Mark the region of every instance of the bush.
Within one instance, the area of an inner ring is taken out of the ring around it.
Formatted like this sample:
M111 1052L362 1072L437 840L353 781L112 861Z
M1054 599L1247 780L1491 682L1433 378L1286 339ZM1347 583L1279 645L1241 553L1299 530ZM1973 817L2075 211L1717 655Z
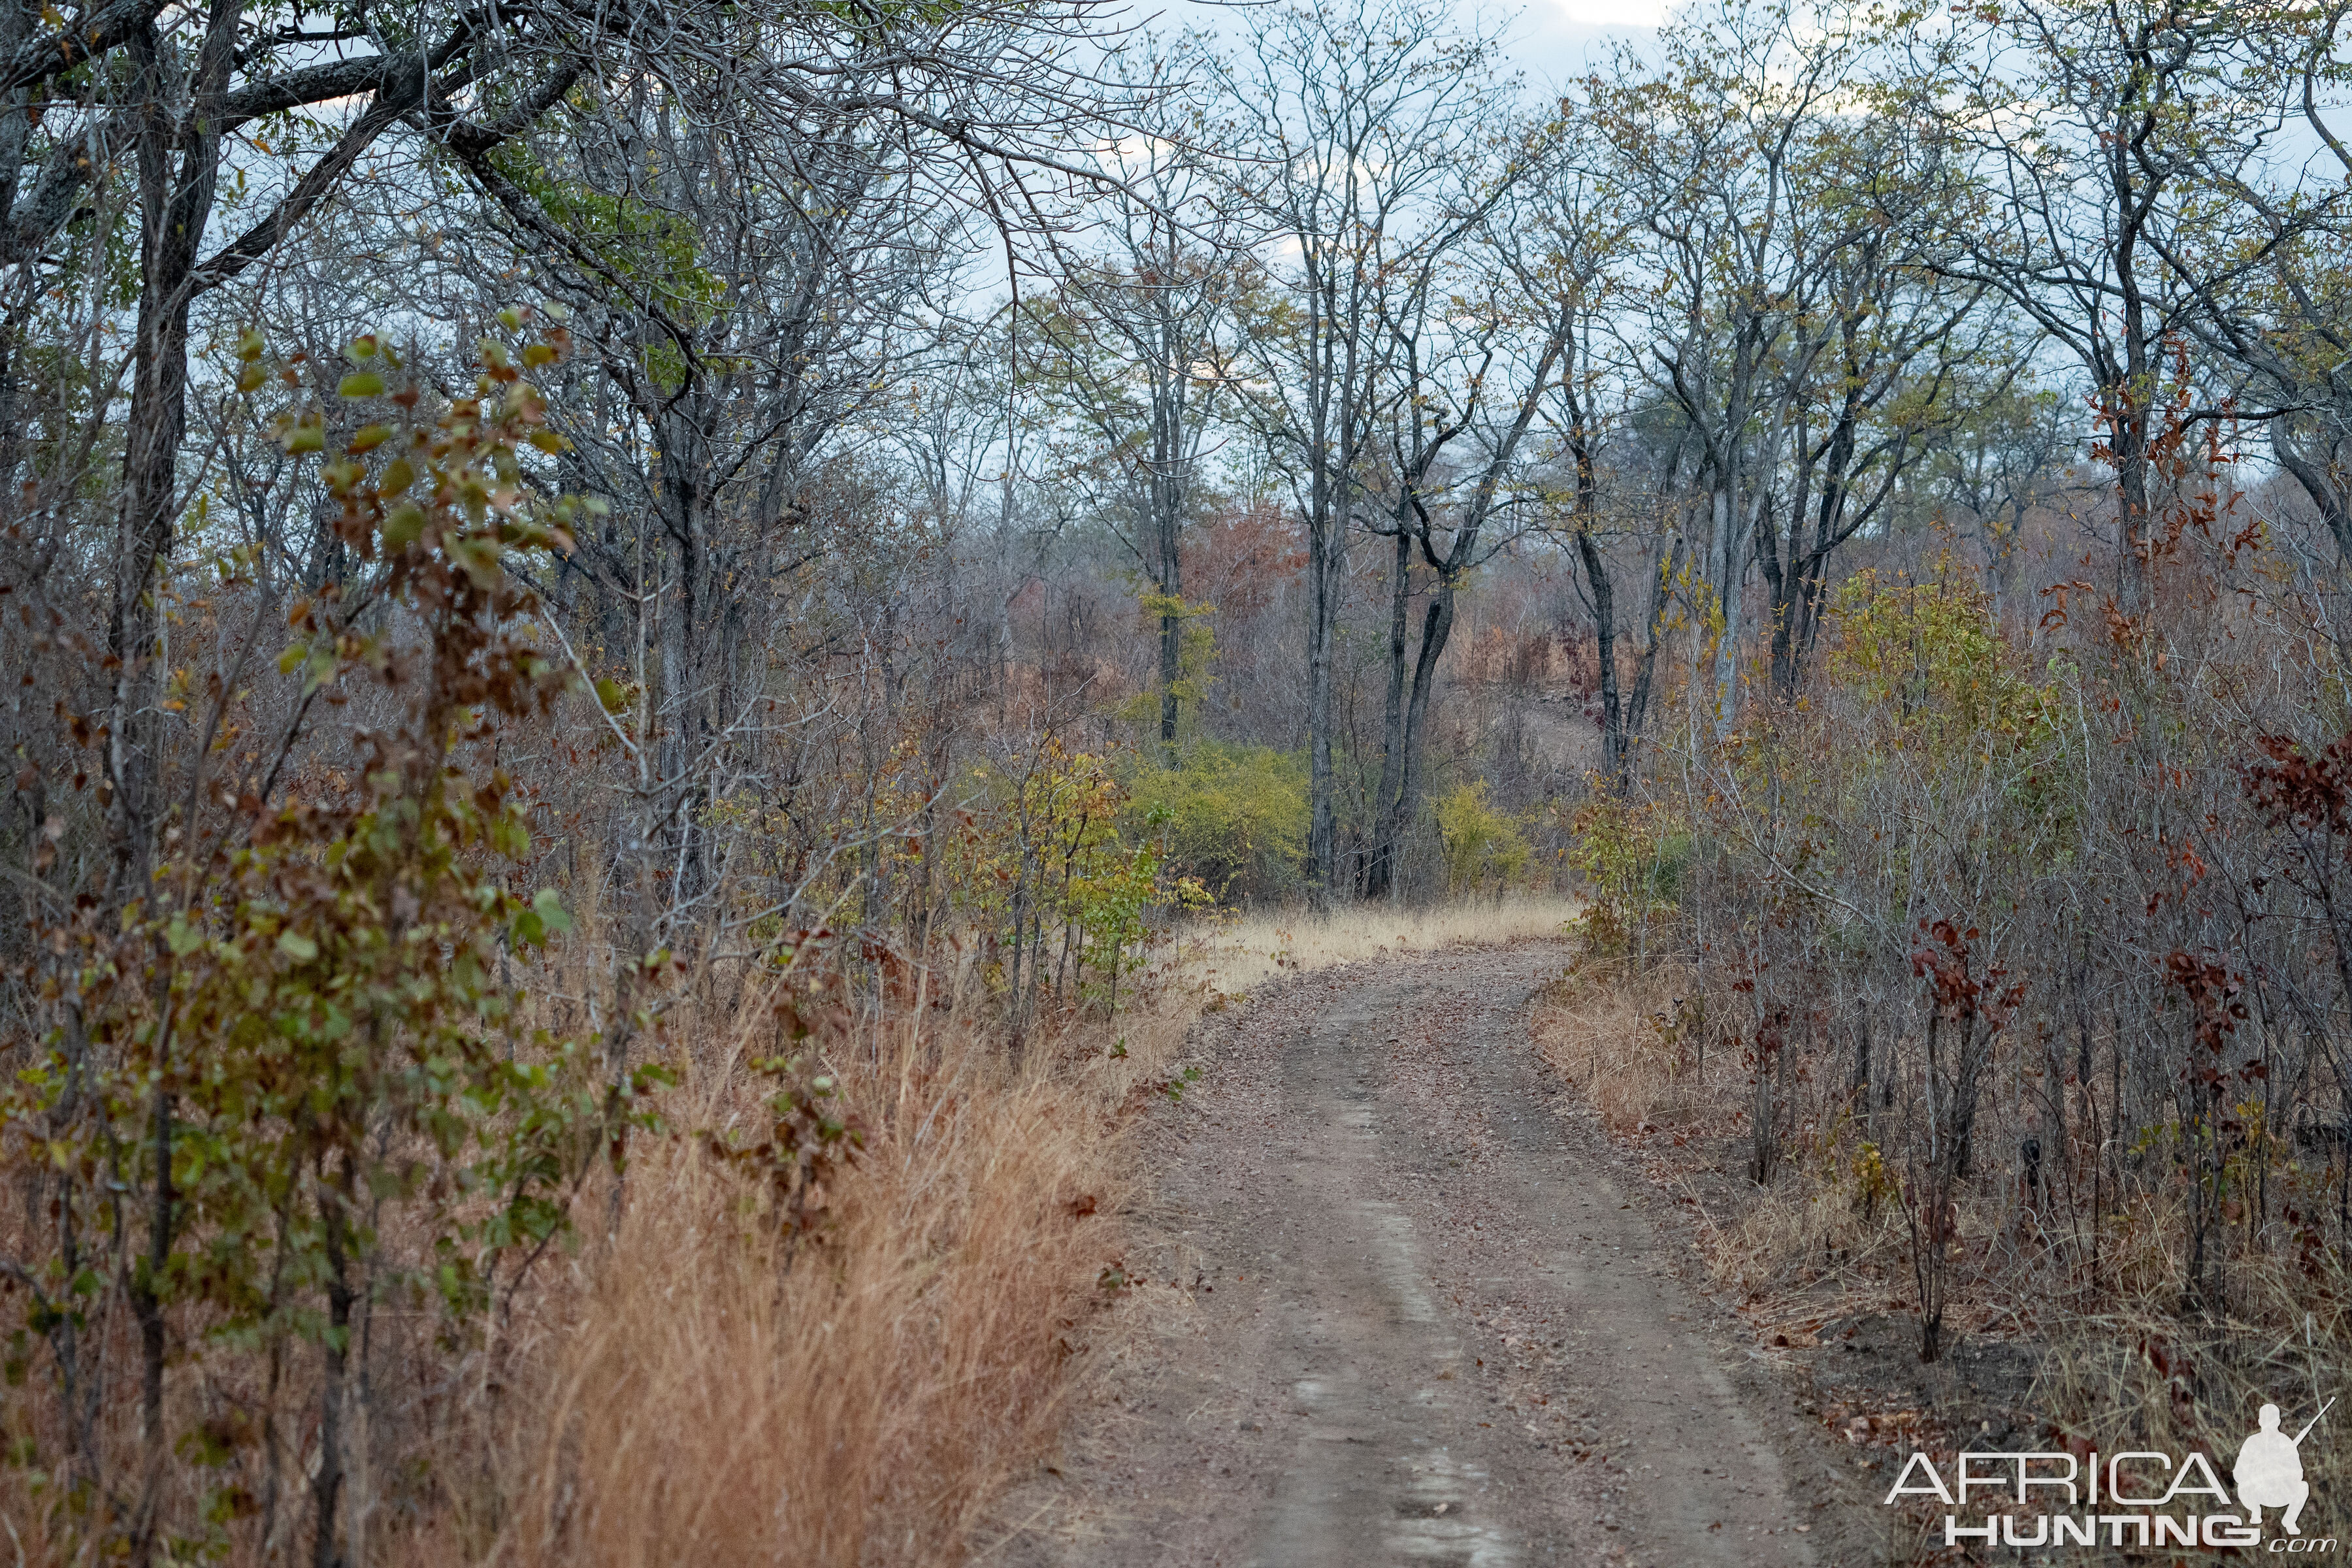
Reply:
M1186 750L1173 768L1149 763L1139 766L1129 787L1130 807L1139 823L1157 812L1171 866L1198 879L1220 901L1282 894L1296 887L1308 826L1307 771L1303 758L1269 748L1201 742Z
M1643 950L1650 921L1678 908L1690 879L1695 840L1687 826L1658 803L1633 803L1598 795L1577 809L1570 818L1570 844L1562 858L1579 874L1589 902L1577 924L1589 952L1598 957L1615 957Z
M387 721L352 731L356 775L303 771L273 806L213 775L190 787L142 897L103 928L83 915L45 934L80 961L48 997L52 1027L0 1037L15 1074L0 1099L0 1168L25 1212L51 1218L9 1234L10 1281L26 1318L10 1341L12 1385L44 1344L62 1428L46 1447L18 1425L10 1452L68 1478L39 1525L91 1559L227 1556L236 1521L267 1536L307 1485L319 1561L334 1556L374 1310L415 1315L449 1346L477 1346L532 1263L565 1235L576 1186L608 1149L616 1168L638 1103L664 1074L529 1027L509 968L570 924L552 889L526 899L507 885L529 852L528 801L487 754L506 723L545 718L572 679L541 649L520 565L561 554L580 509L528 489L520 454L543 434L546 404L501 342L485 339L483 376L428 418L413 383L390 398L395 422L364 426L321 472L341 507L337 535L378 574L356 615L333 593L300 600L285 616L296 637L278 665L331 710L364 693ZM91 1353L129 1340L116 1303L128 1307L139 1350L138 1470L121 1465L86 1382ZM236 1386L265 1359L259 1409L199 1418L167 1388ZM280 421L289 456L324 450L324 414L315 406ZM213 726L230 736L250 714L234 683L212 687ZM568 342L559 329L526 344L526 363L554 363ZM381 396L383 378L373 368L342 378L342 397ZM366 337L353 362L399 372L399 361ZM167 1464L171 1453L199 1456L194 1477ZM254 333L240 353L257 374L263 347Z
M1468 896L1492 889L1496 897L1527 874L1532 852L1517 819L1491 805L1486 798L1487 785L1484 780L1457 785L1436 807L1450 896Z

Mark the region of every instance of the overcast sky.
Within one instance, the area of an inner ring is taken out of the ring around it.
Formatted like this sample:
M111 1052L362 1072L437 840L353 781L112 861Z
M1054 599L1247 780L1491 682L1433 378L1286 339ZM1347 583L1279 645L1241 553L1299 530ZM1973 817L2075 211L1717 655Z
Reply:
M1510 58L1534 86L1557 84L1585 73L1606 54L1613 40L1644 41L1667 13L1664 0L1530 0L1525 6L1463 5L1465 12L1479 9L1504 20ZM1156 30L1171 31L1185 26L1233 35L1241 29L1253 5L1215 0L1136 0L1133 16L1156 18L1150 25Z

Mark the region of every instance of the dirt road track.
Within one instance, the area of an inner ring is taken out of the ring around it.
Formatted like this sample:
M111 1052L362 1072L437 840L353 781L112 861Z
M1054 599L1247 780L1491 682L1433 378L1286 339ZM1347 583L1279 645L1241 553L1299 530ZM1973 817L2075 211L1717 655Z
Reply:
M1832 1563L1784 1394L1720 1332L1721 1313L1676 1278L1685 1247L1653 1223L1658 1194L1615 1172L1598 1137L1528 1043L1529 999L1566 957L1543 944L1313 975L1202 1030L1203 1079L1149 1136L1159 1155L1144 1227L1153 1243L1129 1257L1143 1331L1111 1342L1053 1471L1014 1494L982 1558L1031 1568L1159 1564L1358 1568L1379 1564L1653 1563L1678 1565Z

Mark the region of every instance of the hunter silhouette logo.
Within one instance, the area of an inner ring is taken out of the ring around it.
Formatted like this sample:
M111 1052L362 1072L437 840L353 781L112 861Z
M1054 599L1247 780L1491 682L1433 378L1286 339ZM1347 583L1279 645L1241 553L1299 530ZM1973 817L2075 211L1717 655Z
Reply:
M2264 1403L2258 1412L2258 1430L2248 1436L2242 1447L2232 1473L2250 1525L2260 1525L2263 1508L2284 1509L2281 1523L2289 1535L2300 1535L2299 1516L2309 1497L2309 1485L2303 1476L2300 1444L2334 1402L2332 1398L2292 1439L2279 1433L2280 1407Z
M2252 1548L2283 1554L2333 1554L2339 1544L2334 1537L2305 1535L2301 1519L2311 1497L2301 1446L2336 1401L2330 1397L2293 1436L2280 1430L2281 1409L2271 1403L2259 1406L2256 1428L2241 1445L2225 1487L2214 1457L2194 1450L2177 1455L2144 1449L2111 1453L1971 1451L1954 1456L1949 1483L1928 1452L1913 1451L1884 1500L1891 1506L1906 1498L1933 1498L1945 1506L1944 1545L1982 1542L1988 1547ZM2280 1533L2264 1541L2264 1510L2277 1510Z

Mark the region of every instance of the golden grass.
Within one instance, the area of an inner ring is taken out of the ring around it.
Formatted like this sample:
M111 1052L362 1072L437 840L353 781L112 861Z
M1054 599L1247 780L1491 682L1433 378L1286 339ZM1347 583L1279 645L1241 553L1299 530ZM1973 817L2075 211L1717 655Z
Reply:
M763 999L708 977L672 1016L666 1048L680 1079L662 1105L672 1136L639 1136L619 1200L593 1184L579 1201L572 1250L543 1261L488 1346L438 1345L432 1311L384 1307L383 1344L400 1335L354 1449L342 1549L354 1563L638 1568L665 1564L929 1564L960 1561L995 1497L1050 1445L1073 1382L1065 1372L1105 1297L1097 1278L1127 1251L1124 1131L1147 1095L1177 1076L1199 1013L1283 976L1386 954L1556 934L1575 910L1568 900L1527 900L1462 909L1262 919L1191 928L1138 974L1129 1010L1109 1020L1077 1010L1018 1052L968 999L970 974L939 974L948 1005L898 994L881 1018L829 1036L822 1060L864 1132L864 1152L829 1182L820 1226L794 1238L781 1230L766 1189L709 1152L706 1132L762 1136L773 1086L751 1068L774 1026ZM27 1489L28 1475L0 1466L0 1561L88 1561L94 1542ZM223 1562L273 1564L309 1552L312 1521L298 1478L269 1543L249 1518L226 1528ZM169 1395L184 1427L223 1389L250 1392L257 1371L225 1346L173 1369ZM316 1392L306 1351L278 1397L297 1418ZM107 1433L121 1474L132 1433ZM299 1479L310 1437L288 1453Z
M1003 1044L951 1015L926 1043L905 1024L832 1063L867 1132L866 1152L835 1185L830 1225L795 1254L753 1211L741 1181L684 1140L662 1145L632 1171L617 1233L577 1260L538 1330L544 1346L500 1438L504 1517L490 1555L502 1563L647 1568L665 1563L917 1563L954 1562L991 1498L1050 1440L1067 1382L1058 1374L1105 1264L1120 1252L1118 1108L1171 1076L1201 1007L1283 976L1381 955L1556 934L1575 910L1570 900L1526 899L1483 907L1243 921L1189 931L1147 976L1143 1007L1110 1020L1073 1022L1014 1068ZM744 1121L758 1099L731 1050L679 1086L699 1125Z
M900 1029L887 1050L843 1080L867 1137L866 1155L837 1183L828 1226L794 1247L748 1199L744 1183L688 1141L670 1142L634 1170L618 1232L577 1265L567 1300L546 1322L541 1363L502 1437L506 1519L491 1557L502 1563L641 1568L674 1563L926 1563L955 1561L982 1504L1053 1430L1067 1328L1105 1258L1116 1182L1098 1105L1086 1090L1011 1072L977 1033L951 1028L928 1045ZM742 1112L753 1095L738 1078L684 1084L707 1124Z
M1305 912L1251 916L1236 921L1205 924L1183 939L1186 980L1229 997L1285 975L1401 953L1425 952L1455 946L1487 945L1559 935L1581 906L1577 900L1558 896L1515 896L1500 901L1414 909L1356 905L1326 916Z
M1609 1131L1622 1138L1657 1130L1728 1123L1738 1106L1737 1063L1703 1063L1685 1000L1696 993L1696 981L1685 971L1662 965L1629 976L1586 969L1553 987L1537 1023L1537 1043L1556 1071L1584 1092Z

